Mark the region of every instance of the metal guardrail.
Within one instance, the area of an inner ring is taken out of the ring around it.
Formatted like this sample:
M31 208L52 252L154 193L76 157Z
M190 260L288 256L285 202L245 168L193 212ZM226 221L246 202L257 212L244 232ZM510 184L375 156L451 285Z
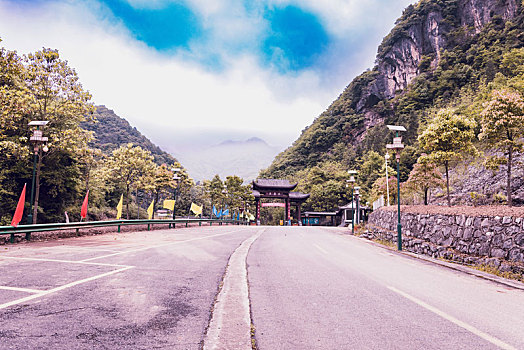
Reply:
M56 223L25 225L21 225L17 227L9 226L0 226L0 235L10 234L10 243L14 243L16 234L25 234L26 240L30 240L32 232L46 232L62 230L76 229L77 234L81 228L85 228L106 227L117 226L119 233L121 226L138 225L148 225L148 230L150 230L151 225L163 224L175 228L177 224L185 224L186 228L190 223L197 223L201 226L204 223L209 223L210 226L214 223L221 225L225 224L244 225L248 225L247 221L212 219L186 218L177 218L179 219L145 220L120 220L94 221L67 223Z

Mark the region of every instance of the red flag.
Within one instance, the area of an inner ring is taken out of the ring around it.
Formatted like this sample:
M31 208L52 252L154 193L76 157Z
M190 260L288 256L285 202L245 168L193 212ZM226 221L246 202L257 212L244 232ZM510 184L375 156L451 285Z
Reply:
M87 192L81 208L81 218L83 218L85 219L87 215L88 204L88 200L89 190Z
M17 205L16 210L11 223L11 226L16 227L17 227L22 218L24 209L25 202L26 184L24 184L24 187L21 194Z

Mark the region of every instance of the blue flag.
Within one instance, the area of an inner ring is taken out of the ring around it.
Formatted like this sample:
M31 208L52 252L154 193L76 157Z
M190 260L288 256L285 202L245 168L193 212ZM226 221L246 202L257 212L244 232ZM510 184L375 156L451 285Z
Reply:
M214 204L213 207L212 212L215 217L219 217L217 210Z
M218 214L217 217L220 218L223 214L222 208L217 214Z
M224 216L230 215L229 214L229 209L225 209L222 214Z

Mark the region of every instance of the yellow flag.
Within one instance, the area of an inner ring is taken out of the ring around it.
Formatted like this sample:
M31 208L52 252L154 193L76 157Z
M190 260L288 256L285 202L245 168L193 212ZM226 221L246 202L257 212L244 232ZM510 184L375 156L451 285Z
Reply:
M199 206L194 203L192 203L191 206L190 210L196 215L200 215L202 212L202 206Z
M116 219L119 220L121 218L123 205L123 195L122 193L119 203L118 203L116 208L117 210L117 214Z
M150 221L153 217L154 211L154 200L153 200L147 210L148 218Z
M175 200L164 200L163 203L163 207L164 209L168 209L172 211L174 210L175 202Z

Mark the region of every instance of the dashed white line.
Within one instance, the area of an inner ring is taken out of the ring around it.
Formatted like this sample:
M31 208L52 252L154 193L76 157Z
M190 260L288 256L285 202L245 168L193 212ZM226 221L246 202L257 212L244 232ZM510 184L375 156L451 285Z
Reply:
M459 320L452 316L412 296L392 286L388 286L387 288L396 293L406 298L430 311L451 322L463 328L485 340L497 346L502 349L511 350L517 350L514 347L506 343L501 340L486 333L464 322Z
M315 247L323 253L327 255L329 254L326 250L316 244L313 244Z

